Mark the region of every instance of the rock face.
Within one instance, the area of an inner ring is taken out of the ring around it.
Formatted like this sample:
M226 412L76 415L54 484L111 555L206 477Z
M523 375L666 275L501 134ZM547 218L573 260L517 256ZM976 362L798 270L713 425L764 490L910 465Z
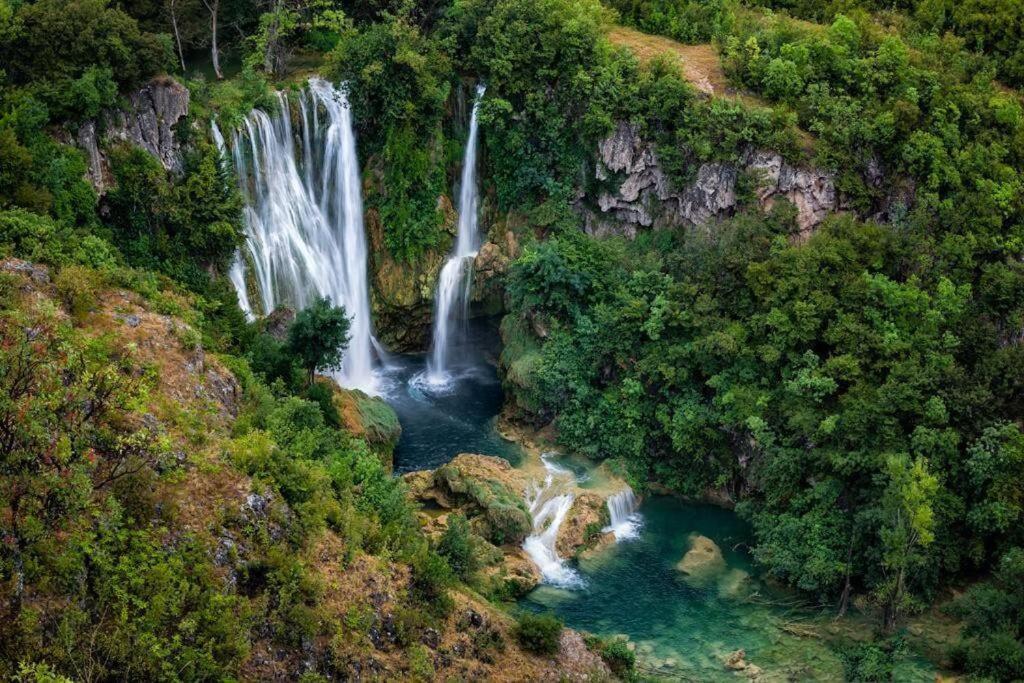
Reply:
M398 351L423 350L429 342L434 292L438 275L443 265L447 245L428 250L420 257L411 262L397 260L389 252L384 242L384 229L379 214L374 208L366 212L366 221L370 250L371 301L375 326L379 338L388 348ZM454 210L449 199L443 195L438 201L438 208L445 215L445 231L453 232L456 219Z
M561 557L571 557L585 551L614 542L614 535L601 531L609 524L609 519L606 500L595 493L585 492L576 496L570 509L558 531L556 549Z
M767 209L778 199L785 198L796 206L798 213L797 222L802 232L813 230L829 213L841 208L833 175L825 170L809 167L794 167L776 153L752 150L745 155L738 164L715 162L704 163L697 168L694 181L686 187L675 188L660 165L653 145L643 140L633 125L621 121L613 134L599 143L595 176L604 189L594 198L581 197L577 205L584 217L586 231L593 236L622 235L633 239L639 229L654 227L700 226L737 208L737 181L742 173L752 173L757 179L757 194L762 206Z
M129 96L129 108L105 112L99 122L89 121L80 127L77 136L77 144L86 153L88 161L88 176L98 193L103 193L111 184L111 175L104 147L111 143L124 142L145 150L157 158L165 169L178 175L184 170L180 144L175 134L175 127L189 112L189 90L170 77L161 77L153 80Z

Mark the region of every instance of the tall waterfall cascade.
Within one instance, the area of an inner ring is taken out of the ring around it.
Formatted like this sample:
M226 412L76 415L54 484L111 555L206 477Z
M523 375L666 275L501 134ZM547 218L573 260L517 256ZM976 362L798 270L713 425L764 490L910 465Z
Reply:
M533 522L532 534L524 540L523 549L538 568L545 583L566 587L578 586L583 583L582 577L557 554L557 534L576 497L570 489L576 480L570 471L551 462L546 453L542 458L546 473L543 485L533 483L526 494L526 500Z
M638 501L632 489L628 486L623 490L608 497L607 506L610 517L610 524L602 530L607 533L611 531L617 541L637 538L642 524L642 519L638 511Z
M328 297L334 305L343 305L350 319L350 340L336 379L343 385L377 394L376 361L384 359L384 351L373 336L367 269L367 251L360 180L352 113L345 93L323 79L313 78L299 96L295 113L285 93L277 92L277 106L271 113L255 108L232 137L231 156L245 202L246 243L228 274L247 317L269 313L282 304L300 310L320 297ZM249 276L255 283L258 302L252 302L246 280ZM223 135L214 123L212 134L219 147L225 148Z
M457 238L454 250L440 271L435 300L435 314L432 343L426 377L429 384L442 385L448 382L451 348L467 319L472 275L472 265L479 249L479 198L476 175L478 138L478 111L485 89L484 85L478 85L471 114L459 189Z

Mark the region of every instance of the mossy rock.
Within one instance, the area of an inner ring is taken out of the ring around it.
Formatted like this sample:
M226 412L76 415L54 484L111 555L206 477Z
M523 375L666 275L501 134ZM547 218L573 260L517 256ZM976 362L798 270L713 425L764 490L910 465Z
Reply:
M510 489L508 485L491 477L488 472L475 472L469 467L461 467L453 462L436 469L434 473L434 484L452 504L466 508L466 514L471 520L477 533L498 545L520 543L532 529L532 521L521 495ZM483 463L460 456L463 464Z
M386 402L379 398L370 396L360 390L339 388L333 381L333 405L337 411L340 422L345 429L356 436L365 439L372 448L387 459L386 465L391 466L390 458L401 434L401 427L397 414Z

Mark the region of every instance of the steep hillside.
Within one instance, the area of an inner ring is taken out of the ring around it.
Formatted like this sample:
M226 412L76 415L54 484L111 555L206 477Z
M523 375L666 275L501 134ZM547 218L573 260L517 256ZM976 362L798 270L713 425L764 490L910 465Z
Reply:
M234 676L249 680L294 679L304 674L362 678L554 680L608 671L597 656L588 654L578 635L565 632L561 658L543 659L522 651L511 632L514 621L479 598L459 590L446 597L446 579L428 569L424 546L398 483L352 429L367 431L350 409L341 431L325 427L320 407L296 397L275 397L251 373L243 360L206 352L189 297L151 286L133 272L109 273L73 266L57 270L15 259L0 261L0 350L2 354L0 422L6 465L2 475L6 571L3 637L4 674L39 661L84 680L103 679L127 670L144 677L196 678Z

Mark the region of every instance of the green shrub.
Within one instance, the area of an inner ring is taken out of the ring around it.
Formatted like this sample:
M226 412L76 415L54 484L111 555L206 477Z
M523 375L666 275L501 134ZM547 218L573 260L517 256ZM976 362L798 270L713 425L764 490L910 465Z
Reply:
M61 269L54 279L54 283L59 297L71 315L76 319L80 319L96 308L98 291L103 284L102 279L96 271L82 266L70 265Z
M446 560L433 551L425 549L413 556L411 563L412 573L411 594L427 611L436 616L443 617L449 613L454 604L447 591L453 583L453 573Z
M563 629L563 622L553 614L541 614L525 613L520 616L514 629L514 633L521 646L526 650L535 654L550 655L555 654L559 651L561 634Z
M463 581L468 582L478 567L478 563L474 551L469 524L465 517L460 514L451 514L448 518L448 524L438 543L437 550L438 554L446 560L454 573Z
M621 678L629 679L634 670L636 662L635 653L629 649L627 640L623 638L604 639L594 635L586 635L585 640L588 647L599 654L612 671Z

